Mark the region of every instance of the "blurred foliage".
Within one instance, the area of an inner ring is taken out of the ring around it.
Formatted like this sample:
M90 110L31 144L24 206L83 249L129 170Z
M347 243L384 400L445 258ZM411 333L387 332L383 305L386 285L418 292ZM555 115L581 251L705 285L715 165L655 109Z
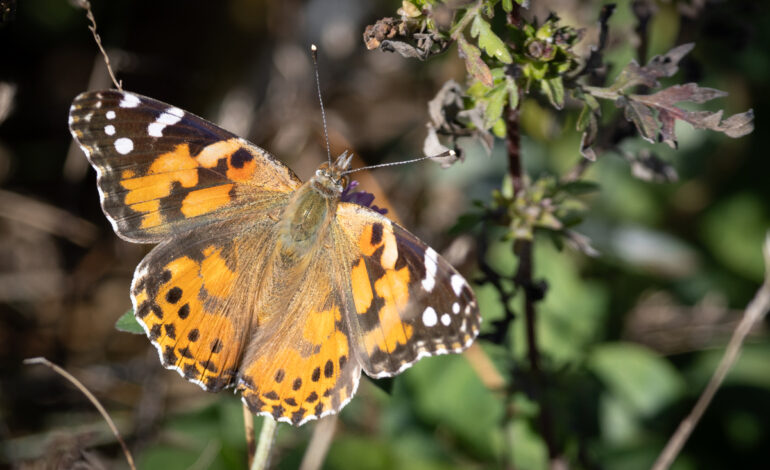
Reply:
M708 3L684 0L619 2L611 16L600 2L569 0L532 2L521 27L512 28L505 18L521 1L249 1L166 3L118 0L94 3L99 30L126 87L242 129L241 134L284 159L304 178L324 156L306 44L320 42L322 86L328 110L333 151L353 148L368 164L406 159L421 149L461 149L465 160L445 170L427 165L378 171L374 176L404 224L440 250L464 232L482 243L479 258L500 275L499 285L475 285L484 318L481 347L504 378L504 390L489 390L462 355L427 359L393 380L388 393L364 379L356 398L343 411L323 469L406 469L547 468L549 457L539 418L543 398L551 408L554 438L571 468L647 469L706 383L737 320L763 276L760 246L770 221L766 123L770 78L770 5L749 0ZM87 87L108 87L82 12L62 1L0 2L16 8L0 22L0 86L0 127L0 186L68 213L33 212L0 196L0 466L89 454L109 468L124 466L118 447L86 400L46 371L21 368L22 358L41 354L71 370L102 400L128 439L141 468L244 468L246 448L240 402L228 393L212 396L160 367L156 353L143 337L114 331L115 321L127 310L131 273L145 250L116 239L99 208L93 177L80 153L68 157L67 109L72 98ZM751 342L677 461L676 469L763 468L770 434L767 325L752 332ZM529 368L522 296L513 279L520 265L510 238L533 239L534 280L545 282L536 331L545 378L538 384ZM506 109L518 106L526 186L521 194L512 190L504 141ZM279 427L274 460L276 469L298 468L316 422L299 428ZM747 108L756 110L758 130L738 140L725 137L732 129L745 130ZM98 228L98 236L70 237L61 227L75 228L82 221ZM648 80L630 80L667 57L670 68ZM509 313L516 313L500 341L490 340ZM575 179L565 177L586 158L595 159ZM400 53L366 52L359 38L365 30L366 45ZM470 280L483 278L470 261L464 268ZM705 100L723 93L730 93L717 106Z

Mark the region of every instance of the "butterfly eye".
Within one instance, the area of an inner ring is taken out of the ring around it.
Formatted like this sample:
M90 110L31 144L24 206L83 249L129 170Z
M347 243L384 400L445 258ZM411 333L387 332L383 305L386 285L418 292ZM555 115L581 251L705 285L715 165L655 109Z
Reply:
M342 188L346 188L348 186L349 178L345 175L339 179L338 183Z

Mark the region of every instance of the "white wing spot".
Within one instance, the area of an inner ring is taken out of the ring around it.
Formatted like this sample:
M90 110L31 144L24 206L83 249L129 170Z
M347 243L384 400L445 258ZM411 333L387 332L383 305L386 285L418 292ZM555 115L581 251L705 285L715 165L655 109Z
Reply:
M426 272L425 277L422 281L422 285L425 291L431 292L435 286L435 277L437 270L437 261L436 263L437 256L436 252L430 247L425 251L424 263Z
M452 308L452 310L454 314L458 314L460 311L460 306L458 302L454 302Z
M106 117L109 121L110 120L114 119L116 117L116 113L112 110L108 111L107 110Z
M123 98L119 104L120 108L132 108L137 107L140 103L139 98L133 94L125 93Z
M148 134L153 137L162 137L162 130L168 125L173 125L179 122L184 113L181 109L173 107L168 109L157 118L156 121L148 125Z
M451 318L449 314L445 313L441 316L441 323L445 326L449 326L451 322Z
M123 137L116 140L114 144L116 151L121 154L125 155L129 153L133 150L134 146L133 142L131 139Z
M107 125L104 127L104 131L107 135L111 136L115 134L115 127L112 125Z
M436 325L438 321L437 313L432 307L428 306L424 311L422 315L422 319L423 323L426 327L432 327Z
M463 277L458 274L454 274L451 278L451 282L452 288L455 294L459 297L461 293L463 287L466 283Z

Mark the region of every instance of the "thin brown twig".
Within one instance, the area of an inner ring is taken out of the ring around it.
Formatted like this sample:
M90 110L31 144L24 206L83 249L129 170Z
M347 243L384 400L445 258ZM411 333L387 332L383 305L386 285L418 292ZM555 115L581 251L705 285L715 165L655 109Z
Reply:
M39 364L44 365L50 368L73 384L78 390L86 396L97 409L107 423L122 448L124 454L129 465L132 470L136 470L134 460L125 442L122 438L115 424L107 412L95 396L78 380L64 369L43 357L36 357L23 360L23 364L30 365Z
M95 19L91 7L90 1L86 0L78 0L78 3L81 8L85 9L87 13L86 17L92 24L88 26L100 51L103 56L106 67L114 85L115 85L117 89L122 91L122 81L117 80L112 68L109 57L102 44L100 36L96 31L97 27Z
M247 457L248 469L252 466L257 447L255 438L254 423L254 415L245 403L243 405L243 411L245 432L245 436L247 444L247 448L248 458Z
M764 282L746 309L742 319L736 328L714 373L688 416L681 422L661 453L652 468L654 470L665 470L669 468L679 454L690 435L699 422L728 373L737 361L746 337L755 325L760 322L770 308L770 234L767 235L763 249L766 270Z

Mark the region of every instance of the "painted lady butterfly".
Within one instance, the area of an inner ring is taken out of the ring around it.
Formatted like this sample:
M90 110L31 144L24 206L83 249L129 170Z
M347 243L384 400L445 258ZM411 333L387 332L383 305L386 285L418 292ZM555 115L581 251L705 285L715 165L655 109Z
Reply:
M101 204L117 235L133 243L159 243L136 268L131 288L134 313L158 351L162 364L210 392L234 386L252 411L297 425L339 411L355 394L362 370L372 377L389 377L404 371L422 357L463 351L478 334L480 317L475 297L466 280L446 261L416 237L371 208L340 200L350 159L345 153L331 164L323 164L304 185L293 172L267 152L194 115L155 100L127 92L110 90L83 93L73 101L69 117L70 130L97 172Z

